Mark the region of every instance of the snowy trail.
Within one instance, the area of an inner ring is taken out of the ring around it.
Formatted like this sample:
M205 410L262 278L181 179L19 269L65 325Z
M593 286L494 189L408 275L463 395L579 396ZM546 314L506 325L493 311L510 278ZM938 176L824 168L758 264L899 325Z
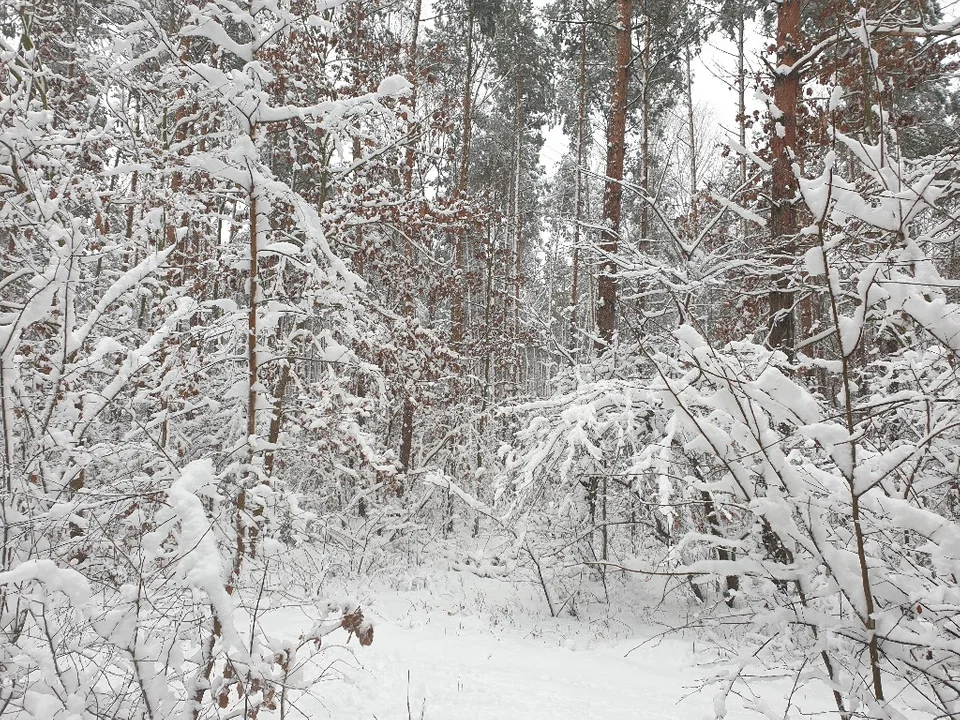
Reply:
M427 629L410 630L382 623L377 630L377 649L363 658L364 668L374 676L379 690L368 710L380 720L407 718L406 703L407 675L409 671L412 715L416 719L423 708L425 718L430 719L575 720L590 718L609 720L668 720L705 717L710 713L712 690L700 693L677 705L676 700L690 691L683 686L694 679L685 648L678 643L666 643L648 651L640 650L626 658L590 650L575 650L547 645L533 639L443 634Z
M630 652L641 640L596 639L583 621L540 619L530 627L529 618L504 616L480 615L434 602L412 602L408 594L380 595L367 615L376 621L374 645L363 648L351 641L352 653L331 646L322 659L347 675L352 685L339 680L317 683L317 697L301 699L288 718L354 720L571 720L712 720L715 686L700 691L691 641L668 637ZM300 622L295 616L276 617L273 628L294 635ZM725 720L744 720L758 716L731 706Z

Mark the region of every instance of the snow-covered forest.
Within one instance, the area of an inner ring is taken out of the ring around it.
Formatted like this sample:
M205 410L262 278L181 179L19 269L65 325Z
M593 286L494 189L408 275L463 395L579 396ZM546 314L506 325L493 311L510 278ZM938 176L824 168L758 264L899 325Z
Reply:
M14 720L210 720L542 718L801 718L930 720L960 717L960 32L960 7L945 0L403 0L0 0L0 716Z

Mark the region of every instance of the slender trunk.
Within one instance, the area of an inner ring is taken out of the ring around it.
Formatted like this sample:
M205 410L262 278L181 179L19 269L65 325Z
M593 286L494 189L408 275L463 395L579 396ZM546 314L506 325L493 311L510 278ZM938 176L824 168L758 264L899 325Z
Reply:
M587 315L584 319L583 324L585 327L594 328L598 326L597 309L598 304L597 297L597 278L596 273L591 272L586 275L587 281L587 298L584 304ZM593 213L592 207L590 204L589 185L585 184L585 189L587 193L585 196L585 217L591 217Z
M410 42L408 48L408 73L413 80L413 87L411 93L409 107L409 116L408 120L412 122L415 116L418 93L419 76L418 71L418 49L419 27L421 21L422 5L422 0L416 0L413 12L413 22ZM412 139L407 145L405 154L404 177L404 188L408 194L412 188L414 165L414 147Z
M696 238L698 231L697 195L698 173L698 167L696 149L696 137L693 98L693 78L691 70L691 54L689 44L685 49L685 60L687 81L686 86L688 118L688 133L690 177L690 238Z
M473 64L474 60L473 53L473 44L474 20L472 6L468 6L468 10L466 34L466 59L467 63L464 92L462 101L463 133L460 164L457 191L461 194L465 193L467 189L469 174L470 149L472 130L472 96Z
M873 121L873 91L872 68L869 49L865 47L860 47L861 83L862 87L861 110L863 117L863 135L865 144L870 144L874 142L875 133Z
M358 274L362 276L366 268L366 258L364 232L363 224L358 224L354 231L355 235L355 245L357 250L354 254L353 259L355 268ZM352 140L352 157L355 163L359 164L362 160L363 154L360 135L361 129L358 122L356 127L357 133Z
M738 8L736 36L737 54L737 74L736 83L738 98L738 119L739 143L742 148L746 148L746 107L745 103L746 87L745 44L745 17L743 4L742 0ZM739 158L740 187L745 187L747 178L747 157L742 151ZM740 236L743 240L747 233L747 222L745 218L740 218Z
M771 138L773 165L771 196L771 253L774 264L783 267L790 265L794 260L799 221L796 200L799 187L792 166L800 157L797 130L797 111L801 90L799 72L791 69L799 59L800 23L801 0L784 0L778 5L777 26L777 68L787 68L774 74L773 99L778 112ZM795 325L793 307L793 294L788 276L781 271L774 278L774 287L768 292L769 312L769 332L767 343L770 348L782 350L792 357L795 340Z
M254 461L259 383L259 373L257 349L258 338L259 267L258 262L259 240L258 216L259 208L257 188L251 177L251 185L248 195L249 217L249 297L247 351L248 373L247 422L247 463L252 466ZM248 528L245 517L247 494L246 488L241 484L236 501L236 516L235 520L236 542L234 565L230 583L232 586L238 580L244 556L249 551L252 555L257 532L256 528ZM251 142L255 142L256 126L251 124L250 133Z
M475 468L483 467L483 451L487 421L487 410L492 401L492 351L490 334L492 315L492 296L495 265L494 261L493 242L489 223L487 223L485 232L486 240L486 269L483 326L483 385L481 389L481 402L477 434L475 455L476 463ZM480 474L475 474L476 479L474 488L475 496L482 501L483 496L481 478ZM478 536L480 531L480 514L476 513L474 519L473 535Z
M126 211L125 234L125 238L128 242L132 239L135 214L136 202L130 202ZM134 171L132 175L130 193L131 198L134 199L137 193L139 184L139 171ZM137 261L137 257L132 257L128 262L128 267L134 267Z
M869 564L866 552L860 505L860 496L853 488L853 484L851 480L851 491L852 499L851 512L855 534L855 538L861 578L861 584L865 600L865 612L864 623L868 640L868 652L871 668L874 696L877 701L885 700L880 663L879 641L876 630L874 599L872 593L872 585L869 573Z
M491 389L492 358L491 335L491 325L493 310L493 300L492 296L494 283L495 266L492 233L488 222L486 228L486 249L485 254L486 264L483 321L484 383L482 397L482 409L486 408L487 403L492 394Z
M464 92L462 101L463 131L458 183L455 190L455 196L460 197L464 196L468 185L471 137L472 131L472 105L473 47L474 18L472 7L468 2L466 37L466 58L467 62ZM465 274L465 238L462 232L458 231L455 236L454 245L454 262L456 275L451 316L452 323L451 340L455 348L461 344L464 338L464 286L466 281Z
M643 71L641 119L642 127L641 150L641 186L645 197L650 198L650 94L649 90L651 75L651 57L650 50L652 42L651 22L649 17L646 13L646 4L644 4L644 46L642 52L642 67ZM649 214L649 207L647 202L641 202L641 242L646 243L650 237Z
M738 98L738 120L739 142L741 147L746 147L746 107L745 103L746 87L745 42L745 15L742 1L738 9L736 37L737 53L737 75L736 82ZM747 157L741 152L739 160L740 180L742 185L746 184L747 174Z
M616 268L612 256L617 254L622 210L622 182L624 165L628 71L631 56L632 0L618 0L613 79L607 137L606 179L603 204L604 226L601 236L601 250L604 254L598 278L598 295L597 322L600 339L597 350L609 347L615 335L616 319L617 285Z
M576 359L578 340L579 263L579 248L581 240L581 225L583 218L584 200L583 196L585 152L586 120L587 111L586 104L586 0L581 1L581 11L578 94L577 145L577 161L575 173L575 209L572 263L570 326L569 330L570 338L571 357Z
M704 504L704 514L711 535L719 538L723 538L719 517L713 497L709 491L701 490L701 499ZM736 595L739 590L739 575L727 575L725 579L726 589L724 595L725 602L729 608L734 608ZM718 545L717 550L717 556L720 561L736 561L735 551Z
M402 473L406 473L410 467L414 429L415 399L412 392L406 391L403 401L401 425L399 459ZM409 57L409 73L414 79L414 86L410 100L411 121L416 110L418 69L417 60L419 28L422 9L422 0L416 0L414 8L412 33L408 51ZM414 314L414 304L410 286L413 260L411 243L405 237L402 242L406 273L404 279L403 302L403 314L405 318L412 318ZM406 149L403 181L406 194L409 200L412 196L414 165L414 148L411 140ZM395 489L398 495L403 493L403 483L397 483Z
M519 73L515 71L515 152L513 192L513 212L514 216L513 253L514 266L513 270L512 315L514 346L512 354L514 366L512 379L516 387L519 387L521 372L521 357L518 351L520 340L520 309L522 237L521 191L522 175L522 138L524 120L521 105L522 97L519 79Z
M278 442L283 418L283 402L290 376L290 362L284 362L281 371L277 386L273 411L268 436L268 442L272 447ZM272 476L275 460L275 451L271 449L265 453L264 470L267 477Z
M521 192L520 187L522 170L520 156L521 147L519 137L517 143L517 157L514 174L515 178L514 207L515 218L513 243L513 257L514 265L512 274L513 278L512 317L514 338L519 340L520 328L520 314L519 310L522 266L521 262L522 246L522 225L520 205L521 199Z
M609 539L608 516L608 505L609 483L608 474L604 473L602 478L601 497L601 561L604 563L602 573L606 571L606 563L609 558Z
M415 406L413 397L409 394L404 398L401 417L400 446L400 453L399 460L402 472L406 473L409 468L412 455L412 445L414 426L414 412ZM404 491L404 482L396 481L392 488L397 496L402 496Z
M850 518L853 525L864 606L862 610L857 609L865 628L871 672L874 698L880 703L885 699L880 664L879 640L876 631L875 608L865 537L862 524L863 518L860 501L862 491L857 488L858 442L851 440L846 447L848 456L843 465L851 470L844 473L848 484L851 498ZM853 405L855 395L854 382L854 369L851 365L852 356L856 348L846 351L840 331L842 315L840 307L841 299L831 290L828 295L832 320L840 353L843 410L847 433L851 439L856 438L858 430ZM819 244L824 257L825 273L828 278L834 270L827 259L824 234L822 226L819 235Z
M247 347L248 351L248 385L247 420L248 462L252 462L254 450L253 439L256 434L256 421L258 386L258 359L257 354L258 310L258 200L255 187L249 193L249 252L250 256L249 273L249 298ZM251 129L251 138L255 135Z
M3 348L0 351L0 430L3 442L3 462L1 467L3 478L3 494L0 498L0 523L3 527L2 539L3 543L0 549L0 572L12 569L14 558L13 544L11 540L11 531L13 520L19 513L13 510L11 500L14 496L14 481L13 458L14 449L13 424L14 418L12 381L15 374L12 353ZM0 590L0 610L7 611L6 596L6 586Z

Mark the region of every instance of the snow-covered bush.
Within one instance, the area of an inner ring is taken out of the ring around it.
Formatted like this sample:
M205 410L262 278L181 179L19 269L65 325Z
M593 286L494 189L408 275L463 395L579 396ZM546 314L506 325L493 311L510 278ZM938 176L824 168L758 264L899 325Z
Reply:
M354 602L320 607L316 626L288 638L263 619L280 602L314 604L316 588L288 589L284 547L304 540L316 516L302 509L301 492L317 496L329 476L306 478L292 451L313 452L312 470L347 454L375 466L383 453L357 420L373 404L349 393L354 373L377 374L347 349L365 322L362 283L330 248L318 210L272 170L273 128L297 125L298 132L341 138L348 126L393 119L395 98L406 91L407 81L394 76L366 95L295 105L274 102L278 48L331 30L332 7L308 10L299 2L255 4L245 11L228 2L212 2L158 19L145 3L85 4L88 23L68 34L62 24L83 17L43 3L23 3L3 18L16 26L16 47L4 47L0 134L2 268L0 272L0 421L3 433L0 584L0 713L23 718L256 717L264 710L281 710L316 679L306 663L329 631L341 627L369 645L373 633Z
M658 479L653 497L633 479L627 487L663 516L682 519L667 572L694 579L706 605L700 620L724 635L732 623L739 639L718 669L717 717L738 685L788 673L804 684L817 679L841 718L942 718L960 713L960 646L955 629L960 616L957 496L960 323L951 280L940 275L959 230L951 191L957 163L951 157L903 158L893 131L885 130L874 145L832 129L833 146L816 163L820 171L805 176L796 164L805 227L795 241L801 252L770 272L794 298L794 312L821 320L799 323L792 355L747 340L715 342L696 312L681 312L670 342L638 334L635 350L623 343L618 353L645 357L635 373L615 382L596 378L539 406L509 455L503 497L534 492L562 498L588 473L584 461L601 464L609 474L646 473ZM674 282L675 306L689 309L704 286ZM643 573L664 572L647 557L616 564ZM696 266L681 274L665 268L670 278L704 276ZM724 593L710 597L702 580L711 578ZM704 253L690 252L687 263L703 262ZM678 514L674 505L696 508ZM766 709L778 718L786 711Z

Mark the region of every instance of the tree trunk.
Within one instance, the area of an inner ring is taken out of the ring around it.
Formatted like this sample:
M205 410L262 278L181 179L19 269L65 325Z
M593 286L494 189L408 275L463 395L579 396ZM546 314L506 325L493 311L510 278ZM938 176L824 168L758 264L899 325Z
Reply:
M268 435L268 442L272 447L265 453L264 464L265 476L270 477L273 473L275 462L275 450L271 448L278 442L283 420L283 403L291 372L291 366L289 361L283 363L277 385L273 410Z
M777 24L777 68L787 68L774 74L773 96L778 116L775 121L771 142L773 161L771 223L771 253L773 264L783 267L791 265L797 252L796 237L799 231L797 206L798 184L791 165L801 156L797 133L797 111L801 90L799 72L792 69L799 58L800 20L801 0L784 0L778 5ZM774 286L769 292L769 331L767 343L771 349L781 350L792 356L795 343L795 325L793 307L793 295L787 275L781 272L774 276Z
M586 25L587 11L586 0L581 1L581 11L578 94L577 145L577 163L575 173L575 210L572 261L570 324L569 328L571 357L575 360L577 356L578 336L579 266L579 248L581 240L581 224L583 219L584 201L584 179L583 166L586 160L585 147L587 110L586 103Z
M253 438L256 434L256 421L258 385L258 359L257 352L258 316L258 202L256 187L251 187L248 198L249 214L249 298L247 347L248 351L248 387L247 422L248 462L252 462L254 450ZM251 128L250 134L252 140L255 132Z
M737 77L736 82L738 97L738 119L739 141L741 147L746 147L746 108L745 104L746 82L745 47L745 14L742 0L738 8L736 37L737 53ZM747 173L747 159L744 153L740 153L739 163L740 179L741 186L746 185ZM746 220L742 219L743 227L745 227Z
M472 96L474 16L471 4L467 2L466 55L467 66L462 106L463 124L462 143L458 182L455 191L456 198L465 195L468 185L471 137L472 131ZM465 272L465 238L459 230L455 235L454 252L454 261L456 276L452 302L451 318L452 324L451 339L455 349L462 343L464 336L464 286L466 281Z
M514 219L513 236L513 283L511 303L514 347L511 353L513 367L512 380L516 388L519 389L522 374L521 370L520 337L520 302L522 267L521 259L522 251L522 216L521 212L522 190L522 156L523 126L524 118L521 105L522 97L519 79L519 72L514 72L515 90L514 96L515 114L515 146L513 196L512 202Z
M650 50L652 42L651 27L651 20L648 14L645 0L643 9L645 14L644 23L644 46L642 52L642 69L643 73L641 110L642 114L641 121L642 136L641 143L641 187L645 197L650 198L650 95L649 88L651 80L651 54ZM641 202L641 242L646 243L650 237L649 216L649 207L647 202Z
M406 474L410 467L414 429L415 402L414 393L407 391L404 396L402 410L399 457L401 471ZM414 8L412 33L408 51L409 61L409 74L415 80L410 100L410 120L416 111L418 74L417 60L419 29L422 7L422 0L416 0ZM412 246L408 239L402 238L406 274L403 292L403 314L405 318L412 318L414 314L414 304L410 289L412 264ZM407 199L411 198L415 157L412 139L406 147L403 181ZM394 488L398 495L402 494L404 485L398 482Z
M601 250L604 254L598 278L598 294L597 323L600 339L598 350L608 347L613 341L616 325L617 280L615 264L611 256L617 253L622 209L622 182L624 168L628 69L631 57L631 42L632 0L617 0L617 27L615 35L615 49L612 90L607 135L606 179L603 208L604 218L604 228L601 235Z
M746 148L746 107L745 103L746 85L745 40L745 14L742 0L738 6L736 35L737 55L737 74L736 83L738 98L738 116L739 143L742 148ZM741 151L738 163L741 187L745 188L747 177L747 156ZM740 232L741 240L747 236L747 222L746 218L740 218Z
M689 145L690 189L689 234L691 239L696 239L698 232L698 217L696 200L698 179L698 168L696 148L696 139L693 94L693 78L691 68L691 54L689 44L685 49L685 60L687 81L686 85L688 120L688 141Z

